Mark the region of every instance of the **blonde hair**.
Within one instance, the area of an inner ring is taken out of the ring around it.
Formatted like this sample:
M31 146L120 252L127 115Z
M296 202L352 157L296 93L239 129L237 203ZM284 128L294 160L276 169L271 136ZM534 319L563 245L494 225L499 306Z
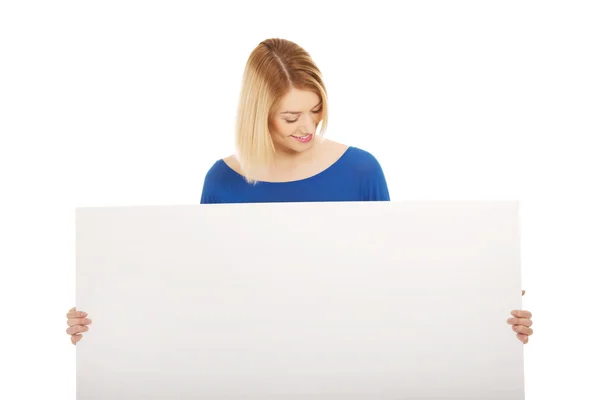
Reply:
M308 52L293 42L284 39L272 38L263 41L253 50L248 59L245 67L237 114L235 138L236 152L243 176L250 183L256 183L256 178L272 161L276 150L269 129L269 120L280 105L283 98L293 88L300 90L308 90L317 94L322 102L321 127L314 139L321 140L327 128L328 114L327 94L321 73Z

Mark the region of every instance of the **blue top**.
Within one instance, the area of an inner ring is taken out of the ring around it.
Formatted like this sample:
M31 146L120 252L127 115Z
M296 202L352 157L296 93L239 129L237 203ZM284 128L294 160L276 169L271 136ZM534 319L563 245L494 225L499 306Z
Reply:
M336 162L320 173L305 179L286 182L268 182L260 181L255 184L249 184L245 178L230 167L221 159L214 164L207 173L204 182L200 203L204 204L213 203L257 203L280 202L322 202L345 201L389 201L390 198L385 177L381 167L376 158L365 150L350 146Z

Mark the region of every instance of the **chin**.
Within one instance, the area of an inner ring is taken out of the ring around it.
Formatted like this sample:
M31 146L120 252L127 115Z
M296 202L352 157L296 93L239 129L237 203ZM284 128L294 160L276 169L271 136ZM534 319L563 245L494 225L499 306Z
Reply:
M293 146L289 147L290 150L297 153L301 153L311 149L314 147L314 140L310 142L310 143L298 145L299 144L294 144Z

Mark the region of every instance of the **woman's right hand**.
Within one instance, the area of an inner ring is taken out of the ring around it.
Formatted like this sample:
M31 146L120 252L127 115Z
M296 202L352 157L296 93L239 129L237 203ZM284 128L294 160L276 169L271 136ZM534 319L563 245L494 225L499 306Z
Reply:
M87 325L91 324L91 319L87 318L87 313L80 311L76 311L76 307L72 307L67 314L67 324L69 327L66 331L67 334L71 335L71 342L75 345L78 341L82 339L82 333L86 332L90 329Z

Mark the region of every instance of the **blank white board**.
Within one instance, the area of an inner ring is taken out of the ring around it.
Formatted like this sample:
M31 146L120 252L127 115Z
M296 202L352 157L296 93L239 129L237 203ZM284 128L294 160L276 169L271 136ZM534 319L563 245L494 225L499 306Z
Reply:
M77 346L77 400L105 399L329 400L468 399L524 399L523 345L506 322L512 309L521 309L521 289L518 202L508 201L407 201L401 202L331 203L293 203L77 208L76 213L76 300L78 310L87 311L93 323Z

